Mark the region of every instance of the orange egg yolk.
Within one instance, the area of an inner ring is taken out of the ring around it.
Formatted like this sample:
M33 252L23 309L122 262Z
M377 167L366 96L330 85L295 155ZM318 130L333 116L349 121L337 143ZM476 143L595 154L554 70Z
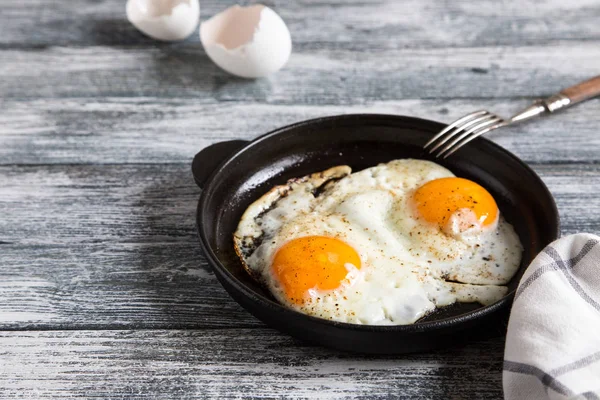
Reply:
M275 255L272 265L273 273L282 286L288 298L296 304L303 304L310 289L325 290L332 290L340 287L342 281L346 279L348 272L345 264L351 264L357 268L361 265L360 258L356 251L350 246L344 242L335 238L320 236L308 236L289 241L279 249Z
M438 224L442 228L447 224L452 214L461 209L469 209L473 211L478 221L484 226L488 226L492 224L496 221L498 214L498 208L494 199L486 189L474 182L463 178L450 177L433 180L428 182L417 189L413 196L419 215L427 221Z

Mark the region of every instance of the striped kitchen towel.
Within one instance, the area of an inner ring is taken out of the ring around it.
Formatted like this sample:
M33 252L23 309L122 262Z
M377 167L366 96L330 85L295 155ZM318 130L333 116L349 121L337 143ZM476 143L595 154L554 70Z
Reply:
M517 290L509 322L504 360L503 383L505 399L600 399L600 237L588 234L578 234L564 237L548 246L536 257L523 276Z

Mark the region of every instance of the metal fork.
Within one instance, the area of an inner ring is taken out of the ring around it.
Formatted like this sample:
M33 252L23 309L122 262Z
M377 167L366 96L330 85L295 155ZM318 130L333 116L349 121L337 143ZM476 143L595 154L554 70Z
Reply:
M471 141L480 136L493 130L506 126L525 121L535 117L556 112L594 97L600 95L600 75L563 90L557 94L544 99L538 100L508 119L503 118L486 110L477 111L462 117L453 122L435 136L424 145L424 149L437 158L441 157L446 158Z

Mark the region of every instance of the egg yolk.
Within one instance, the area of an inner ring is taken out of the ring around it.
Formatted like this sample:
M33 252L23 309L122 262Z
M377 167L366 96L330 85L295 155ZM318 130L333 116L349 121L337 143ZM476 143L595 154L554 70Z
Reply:
M469 209L473 211L478 221L484 226L488 226L492 224L496 221L498 213L498 208L494 199L488 191L476 183L463 178L450 177L433 180L426 183L417 189L413 196L418 212L422 218L429 222L438 224L442 228L447 224L452 214L461 209Z
M303 304L309 289L330 290L340 287L342 281L346 278L348 271L345 264L350 264L360 269L360 257L354 249L344 242L335 238L320 236L308 236L289 241L279 249L275 255L272 265L273 273L282 286L288 298L296 304Z

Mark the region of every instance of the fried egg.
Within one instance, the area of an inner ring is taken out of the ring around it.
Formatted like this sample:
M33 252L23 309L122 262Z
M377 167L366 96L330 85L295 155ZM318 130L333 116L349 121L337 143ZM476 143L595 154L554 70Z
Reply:
M448 170L434 162L404 158L353 173L349 166L339 166L307 176L290 180L287 184L275 187L247 208L234 235L234 248L249 274L266 287L280 303L305 314L336 321L358 324L379 325L411 324L440 307L459 302L477 302L486 305L496 302L507 293L506 285L520 266L522 247L513 227L504 220L493 197L487 190L475 182L455 176Z

